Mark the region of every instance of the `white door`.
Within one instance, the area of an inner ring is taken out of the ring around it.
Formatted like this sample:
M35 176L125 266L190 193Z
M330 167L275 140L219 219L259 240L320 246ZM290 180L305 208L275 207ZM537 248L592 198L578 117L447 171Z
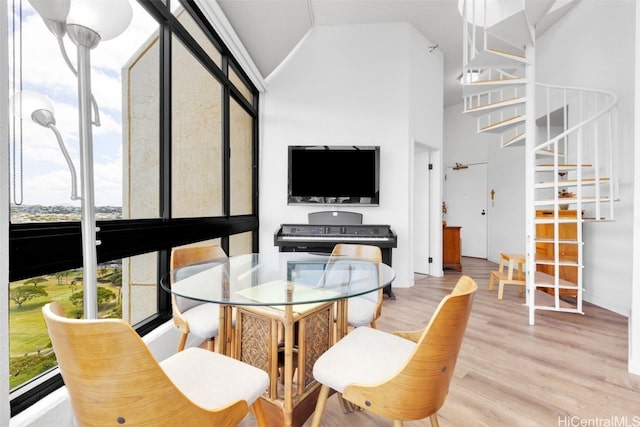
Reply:
M429 261L430 255L429 246L430 242L429 238L430 212L430 173L429 169L430 157L429 151L419 144L415 144L414 163L414 193L413 197L414 201L413 226L414 230L413 234L414 238L413 242L414 246L414 272L425 274L430 274L430 265Z
M487 163L469 165L465 168L445 167L445 190L444 199L447 205L446 225L461 226L461 255L466 256L487 259L487 230L488 224L487 217L488 213L487 206L488 197L487 190Z

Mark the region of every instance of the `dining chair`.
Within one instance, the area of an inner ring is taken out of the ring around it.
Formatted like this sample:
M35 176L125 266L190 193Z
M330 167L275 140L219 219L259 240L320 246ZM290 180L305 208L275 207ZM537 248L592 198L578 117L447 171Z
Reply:
M356 328L362 326L369 326L376 329L376 319L380 318L383 298L383 290L381 287L378 291L369 293L359 296L353 297L348 300L348 326ZM380 248L372 245L352 244L344 244L340 243L335 245L331 253L332 257L344 256L354 258L360 258L379 263L383 261ZM333 262L337 261L334 258Z
M218 334L220 325L219 319L220 315L220 304L202 302L171 294L172 304L173 320L176 327L182 333L176 350L181 351L185 348L187 338L190 333L207 340L207 349L214 351L215 347L215 338ZM187 265L214 259L227 258L227 255L221 247L212 245L204 246L191 246L174 248L171 253L170 264L170 269L173 270ZM180 281L180 272L176 272L174 278ZM195 265L189 268L197 269L203 267Z
M246 416L250 405L259 426L267 426L260 398L269 383L268 375L262 370L226 356L200 348L189 348L158 363L138 334L129 324L120 319L67 319L59 302L45 304L42 311L62 377L67 388L75 417L79 426L100 426L121 424L162 426L193 425L235 426Z
M404 421L417 420L429 417L433 427L438 427L437 412L445 401L472 307L473 297L477 287L476 281L467 276L462 276L451 293L443 298L425 328L415 331L397 332L393 334L366 327L357 328L324 353L314 364L313 373L316 380L322 384L311 426L318 427L331 389L337 391L348 402L373 413L393 420L393 427L401 427Z

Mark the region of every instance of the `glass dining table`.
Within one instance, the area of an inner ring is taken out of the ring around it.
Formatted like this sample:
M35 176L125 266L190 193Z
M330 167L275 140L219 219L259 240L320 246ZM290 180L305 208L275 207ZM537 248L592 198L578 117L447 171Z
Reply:
M219 351L265 370L271 377L270 386L263 397L268 405L263 405L270 425L301 426L316 406L309 403L309 398L315 401L319 387L311 375L314 361L335 342L348 332L348 299L377 291L393 281L395 272L387 265L362 259L318 253L292 252L271 252L247 254L210 260L177 268L161 279L161 284L164 289L178 296L194 300L220 304L220 330L217 338Z

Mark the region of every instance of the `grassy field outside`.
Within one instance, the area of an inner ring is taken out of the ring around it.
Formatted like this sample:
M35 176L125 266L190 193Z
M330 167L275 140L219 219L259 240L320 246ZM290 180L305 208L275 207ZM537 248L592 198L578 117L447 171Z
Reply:
M38 286L46 291L47 296L40 296L27 300L20 305L10 299L9 306L10 358L10 387L13 388L56 366L55 357L51 350L51 344L41 310L46 303L53 301L61 302L69 318L82 317L83 309L82 304L74 305L71 298L74 292L82 292L81 282L73 279L82 275L81 270L72 270L64 274L40 276L43 280L35 280L36 284L28 279L9 283L10 290L25 286ZM99 317L115 317L120 315L120 293L121 277L119 268L103 268L99 270L98 286L105 288L112 292L114 297L99 306Z

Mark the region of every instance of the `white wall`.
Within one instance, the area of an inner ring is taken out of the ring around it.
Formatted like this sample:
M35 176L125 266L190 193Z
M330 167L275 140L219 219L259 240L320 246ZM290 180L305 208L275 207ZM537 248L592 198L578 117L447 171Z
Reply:
M633 34L635 30L635 2L628 0L593 0L580 2L573 10L539 39L536 47L537 81L545 83L599 89L613 91L618 95L618 138L616 168L620 184L620 200L615 207L616 221L605 223L584 223L584 270L585 300L624 315L629 315L630 308L633 258L632 253L633 206L634 136L633 114L635 67L634 61L635 49Z
M260 251L276 251L272 236L282 223L306 223L309 212L333 208L324 206L287 206L287 145L379 145L381 149L380 207L348 207L343 209L363 213L363 222L371 224L390 224L398 236L398 247L393 250L393 267L396 273L395 287L410 286L413 282L413 262L411 249L413 178L413 138L418 137L433 144L441 145L442 120L441 107L442 58L438 55L428 55L426 49L430 42L416 36L416 31L408 24L384 24L386 25L316 26L308 33L292 53L267 79L268 90L262 97L260 168ZM427 92L428 82L436 73L433 83L440 91ZM411 95L413 89L425 94L423 98ZM421 43L424 47L421 54L416 47ZM328 168L326 173L339 173Z
M456 162L462 164L487 162L490 160L489 156L488 147L492 136L485 133L476 133L477 125L474 117L462 113L463 109L462 98L459 103L445 108L444 115L445 126L444 131L444 166L453 166Z
M412 140L432 149L442 149L443 143L443 55L439 49L433 49L430 53L427 48L431 43L411 27L407 27L410 39L410 67L409 72L410 120L410 135Z
M487 230L487 259L498 263L500 252L525 253L525 223L524 166L524 146L501 148L497 135L476 133L476 118L462 113L464 106L460 103L446 108L444 113L445 127L444 138L445 142L444 155L444 166L452 166L456 163L467 164L487 163L487 195L492 189L496 192L493 203L489 202L487 206L488 221Z
M413 177L410 181L412 194L410 198L411 204L408 211L411 228L409 245L412 264L411 272L419 272L442 277L442 236L440 199L442 199L442 179L443 113L443 85L438 83L443 81L443 58L440 50L434 49L430 52L425 47L425 38L415 31L411 31L410 101L411 105L410 128L410 156L408 163ZM428 170L428 163L432 163L432 170ZM432 264L427 261L432 258Z

